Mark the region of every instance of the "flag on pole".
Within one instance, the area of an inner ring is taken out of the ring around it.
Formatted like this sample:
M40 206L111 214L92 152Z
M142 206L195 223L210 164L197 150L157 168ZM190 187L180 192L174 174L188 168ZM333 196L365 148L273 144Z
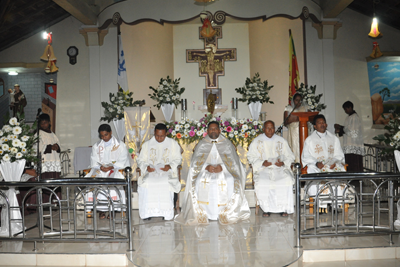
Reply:
M292 35L291 30L289 30L289 59L289 101L291 101L293 96L296 92L296 88L297 86L298 88L300 79L298 66L294 43Z
M125 61L123 48L122 43L122 39L121 35L118 35L118 40L119 44L118 49L118 58L119 62L118 63L118 74L117 83L120 85L118 86L124 90L124 91L128 91L128 84L127 79L126 66Z

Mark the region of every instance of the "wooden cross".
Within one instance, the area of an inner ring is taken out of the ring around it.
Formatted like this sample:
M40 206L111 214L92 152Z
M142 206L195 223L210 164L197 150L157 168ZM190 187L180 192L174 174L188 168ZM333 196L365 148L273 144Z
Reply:
M205 188L206 184L210 183L205 180L207 179L205 179L201 182L204 184L203 188Z
M216 33L212 38L208 38L201 36L200 32L203 27L199 27L199 39L203 39L204 43L204 49L186 49L186 62L191 63L195 62L199 63L199 76L207 77L205 82L207 89L219 88L218 83L218 76L222 76L225 75L225 71L224 66L225 61L237 61L237 53L236 48L218 49L218 39L222 38L222 27L215 27Z
M221 191L225 191L223 189L223 187L227 185L225 184L221 181L219 185L220 187L221 185Z

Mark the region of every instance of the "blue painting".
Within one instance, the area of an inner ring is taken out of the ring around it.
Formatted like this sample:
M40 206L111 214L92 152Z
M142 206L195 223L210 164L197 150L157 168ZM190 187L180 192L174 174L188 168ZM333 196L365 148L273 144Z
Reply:
M384 125L388 123L390 119L397 115L400 115L400 62L383 62L373 61L368 63L368 73L370 89L373 123L377 125Z

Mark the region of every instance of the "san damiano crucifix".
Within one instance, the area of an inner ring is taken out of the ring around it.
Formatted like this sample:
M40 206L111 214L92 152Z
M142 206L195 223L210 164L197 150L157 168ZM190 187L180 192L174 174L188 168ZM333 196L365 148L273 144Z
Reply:
M218 49L218 39L222 38L222 27L215 27L216 34L212 38L203 37L201 34L202 27L199 27L199 39L203 39L204 43L204 49L186 49L186 62L190 63L195 62L199 63L199 76L204 76L206 79L205 83L206 85L206 89L219 89L218 82L218 76L222 76L225 75L224 62L227 61L237 61L237 53L236 48L232 48Z

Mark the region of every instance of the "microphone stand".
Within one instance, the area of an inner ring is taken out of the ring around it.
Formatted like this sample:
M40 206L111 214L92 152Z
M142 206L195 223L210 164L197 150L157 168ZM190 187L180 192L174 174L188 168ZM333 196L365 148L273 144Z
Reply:
M36 224L26 229L25 232L29 231L37 227L39 228L39 234L42 238L44 233L43 230L44 227L51 229L51 228L45 225L44 226L43 220L40 219L43 218L42 194L42 190L41 188L37 188L36 195L36 204L32 204L29 206L36 206L37 208L37 220ZM41 181L42 162L40 148L39 150L40 136L40 127L38 118L42 110L43 109L39 108L38 111L36 118L37 126L36 132L37 140L37 176L36 181ZM25 231L21 231L21 232L14 234L14 236L17 236Z
M288 119L295 110L301 106L301 102L299 105L294 107L293 109L284 120L283 122L278 128L275 132L275 134L279 134L277 133L281 132L281 136L282 136L282 132L283 128L285 125Z

